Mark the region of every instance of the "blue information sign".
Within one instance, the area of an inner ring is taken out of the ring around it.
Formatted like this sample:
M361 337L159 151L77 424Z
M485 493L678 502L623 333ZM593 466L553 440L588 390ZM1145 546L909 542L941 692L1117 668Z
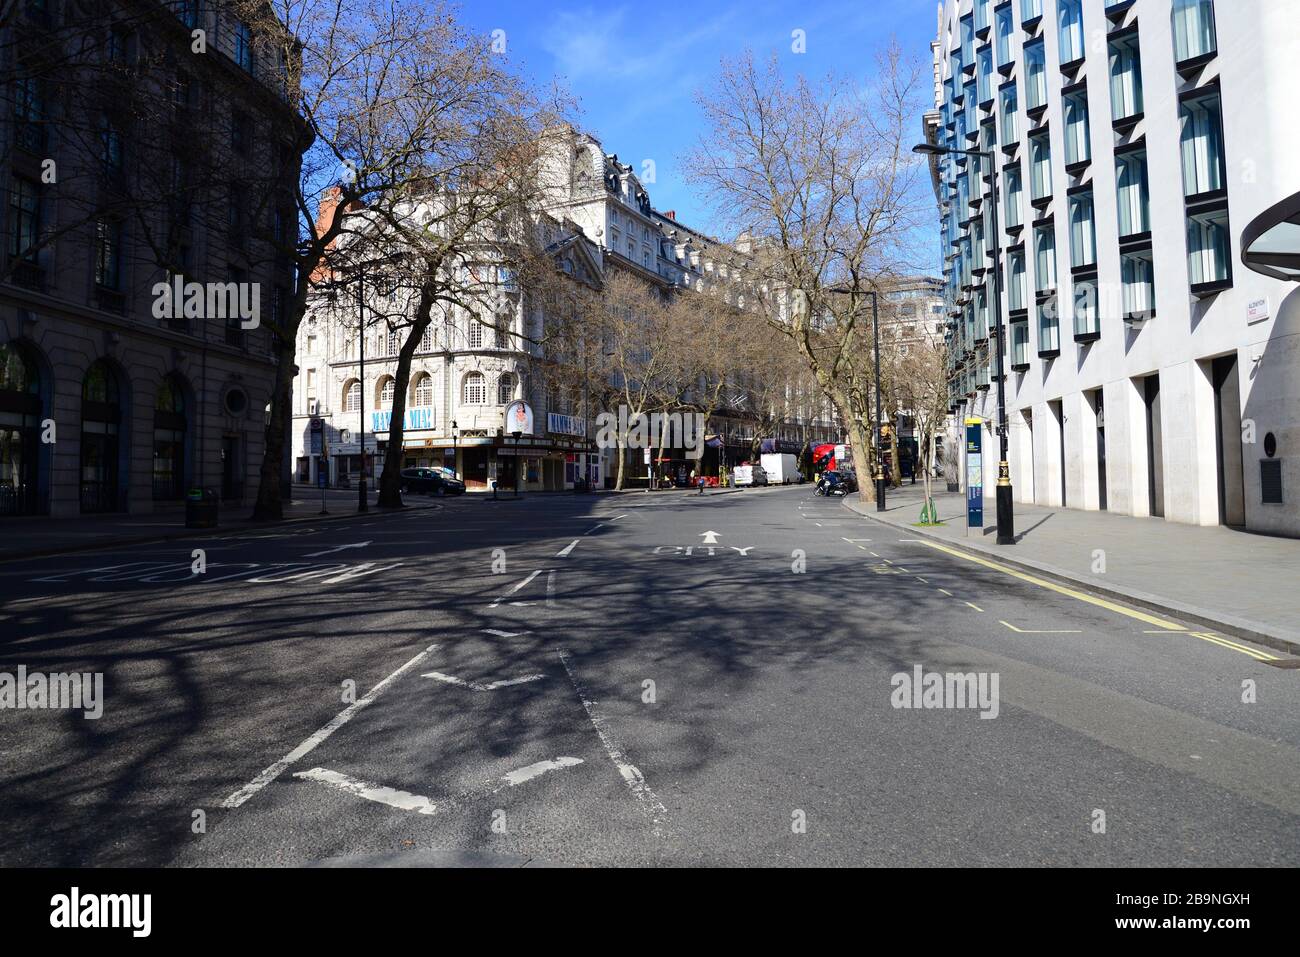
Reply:
M973 423L968 421L966 429L967 494L968 527L983 529L984 524L983 513L982 448L982 436L981 427L978 422Z

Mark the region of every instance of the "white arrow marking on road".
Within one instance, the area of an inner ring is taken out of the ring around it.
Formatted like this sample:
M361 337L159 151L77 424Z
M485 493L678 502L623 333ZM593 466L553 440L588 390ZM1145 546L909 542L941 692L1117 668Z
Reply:
M466 680L439 672L434 671L422 675L422 677L431 678L481 692L491 691L499 688L521 684L541 679L544 675L536 674L518 678L501 680L485 684Z
M508 595L514 594L524 587L540 574L541 569L534 571L525 579L517 583L508 591L503 595L494 600L488 607L496 608Z
M400 809L433 816L437 811L437 807L429 798L409 792L369 783L338 772L320 768L314 768L309 771L294 773L295 778L315 781L362 798Z
M583 763L581 758L562 756L552 760L540 761L504 775L501 779L507 786L515 786L537 777L552 770L575 766Z
M334 553L348 549L359 548L371 545L370 541L341 545L333 548L320 551L313 553L309 553L304 557L317 557Z
M700 534L703 536L704 540L702 544L716 544L718 540L717 537L718 533L710 530Z
M351 704L285 756L267 768L244 787L228 796L221 804L226 808L237 808L272 781L286 768L314 749L346 723L358 712L373 702L381 692L403 674L423 661L438 645L433 643L378 683L362 698Z

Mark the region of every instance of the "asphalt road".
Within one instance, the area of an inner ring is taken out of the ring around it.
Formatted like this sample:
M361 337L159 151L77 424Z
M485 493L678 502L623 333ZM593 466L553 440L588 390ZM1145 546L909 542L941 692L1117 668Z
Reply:
M1176 619L1095 601L944 552L795 487L720 495L540 496L494 504L472 496L423 509L0 565L0 672L103 672L103 717L89 721L78 711L0 709L0 865L608 864L861 865L1300 865L1300 675L1255 657L1266 650L1186 629ZM940 708L898 708L901 680L922 673L974 674L988 695Z

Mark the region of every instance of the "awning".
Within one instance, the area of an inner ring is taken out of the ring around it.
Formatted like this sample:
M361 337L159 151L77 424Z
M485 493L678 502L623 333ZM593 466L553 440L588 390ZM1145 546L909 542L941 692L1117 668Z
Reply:
M1243 230L1241 238L1241 261L1250 269L1276 279L1300 282L1300 192L1270 208L1250 222Z

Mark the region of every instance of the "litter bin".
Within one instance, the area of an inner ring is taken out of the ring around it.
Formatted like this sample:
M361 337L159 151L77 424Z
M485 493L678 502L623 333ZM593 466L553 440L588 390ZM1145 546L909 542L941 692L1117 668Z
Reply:
M186 504L186 528L215 528L218 524L218 497L213 489L190 489L187 495Z

